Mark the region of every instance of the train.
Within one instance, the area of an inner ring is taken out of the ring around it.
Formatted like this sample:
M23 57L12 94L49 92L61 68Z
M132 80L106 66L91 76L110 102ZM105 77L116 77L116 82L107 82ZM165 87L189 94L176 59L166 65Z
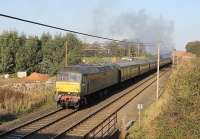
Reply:
M82 104L83 105L87 104L88 99L93 95L97 95L101 96L102 95L100 94L105 92L100 90L105 90L105 89L118 84L121 84L126 81L134 78L134 77L142 75L157 68L157 61L155 60L135 60L137 61L126 62L122 62L114 64L94 65L77 65L67 66L65 67L57 73L56 84L56 94L55 96L57 105L62 107L65 108L71 107L75 108L79 108ZM171 64L172 61L171 58L164 58L160 59L160 67Z

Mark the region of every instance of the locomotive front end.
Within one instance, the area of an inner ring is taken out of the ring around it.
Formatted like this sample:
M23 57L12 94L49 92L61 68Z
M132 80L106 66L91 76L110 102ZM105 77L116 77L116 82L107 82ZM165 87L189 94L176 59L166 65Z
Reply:
M67 71L62 71L64 72L60 72L57 74L56 87L56 94L55 99L56 97L57 104L63 107L69 107L71 106L77 108L79 107L80 100L81 86L81 77L82 77L80 73L73 72Z

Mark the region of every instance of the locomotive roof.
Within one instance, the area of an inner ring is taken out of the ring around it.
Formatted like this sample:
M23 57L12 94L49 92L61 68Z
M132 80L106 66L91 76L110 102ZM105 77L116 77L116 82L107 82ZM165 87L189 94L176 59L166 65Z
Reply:
M139 59L129 62L120 62L115 64L111 64L95 65L76 65L68 66L62 69L60 72L68 71L79 72L77 73L87 74L91 74L96 73L103 72L115 69L124 67L137 65L142 64L146 64L156 62L155 60L137 60Z
M85 74L91 74L96 73L103 72L111 70L116 69L116 65L112 64L109 64L105 65L76 65L68 66L61 70L61 72L67 71L71 71L80 73Z
M131 61L133 62L120 62L116 64L120 67L124 67L131 66L138 65L138 63Z

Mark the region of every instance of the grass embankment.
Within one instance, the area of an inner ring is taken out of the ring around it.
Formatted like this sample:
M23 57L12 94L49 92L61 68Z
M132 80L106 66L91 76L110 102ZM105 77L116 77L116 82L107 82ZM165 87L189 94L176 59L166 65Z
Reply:
M115 61L120 59L120 57L85 57L83 58L85 62L85 63L92 64L106 63L110 63L115 62Z
M89 64L93 64L106 63L113 63L118 62L123 60L127 60L131 58L127 57L99 57L95 56L97 57L93 56L95 57L83 57L83 61L84 59L85 63ZM134 57L135 59L139 59L143 60L148 59L154 59L154 57L146 56L141 56L139 57Z
M143 112L142 117L142 124L140 128L139 128L137 123L129 130L129 134L128 138L132 139L133 138L146 139L144 138L153 139L158 138L163 139L167 138L188 139L193 139L200 138L200 59L197 59L189 65L183 65L179 66L174 70L162 95L158 102L156 102L150 106Z
M8 88L1 88L0 91L0 124L3 122L9 121L17 118L17 116L21 115L21 114L33 111L35 109L45 105L53 105L53 93L52 88L46 88L45 91L43 89L39 89L35 92L28 92L24 93L17 91L12 90Z

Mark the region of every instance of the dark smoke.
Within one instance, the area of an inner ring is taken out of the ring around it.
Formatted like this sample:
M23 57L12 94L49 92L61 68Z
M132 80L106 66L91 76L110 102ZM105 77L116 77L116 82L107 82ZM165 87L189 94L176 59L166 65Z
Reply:
M135 41L138 40L142 42L146 42L155 43L159 41L161 41L162 42L161 47L161 52L165 52L167 50L163 46L167 47L168 50L172 50L172 49L174 45L173 41L174 25L172 21L168 21L166 20L161 16L156 18L151 16L147 14L145 10L141 10L137 12L126 13L120 14L122 15L112 16L109 12L109 10L105 11L107 10L103 8L99 8L95 10L94 15L94 25L92 31L94 33L99 35L108 36L114 38L120 39L121 40L126 39L131 41ZM147 50L154 53L156 49L152 48L146 47L146 51Z

